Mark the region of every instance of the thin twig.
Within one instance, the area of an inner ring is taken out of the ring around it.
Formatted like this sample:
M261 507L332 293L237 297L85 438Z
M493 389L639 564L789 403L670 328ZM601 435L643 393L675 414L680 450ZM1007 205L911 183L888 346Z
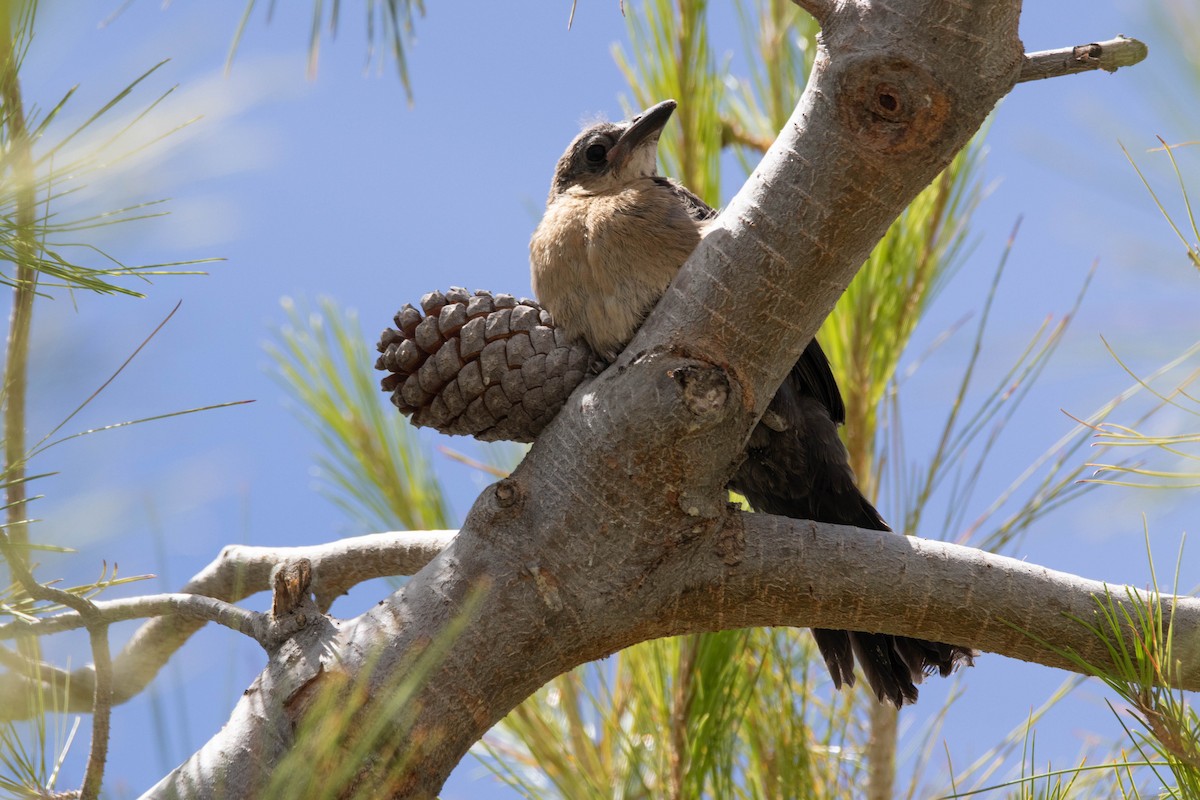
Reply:
M17 50L17 36L29 33L15 31L9 13L3 13L0 20L0 98L5 110L4 121L8 135L5 143L13 157L12 180L15 185L16 217L16 266L3 387L4 415L4 472L8 525L0 534L0 549L11 573L27 595L35 599L52 600L76 609L88 623L96 676L92 705L93 725L91 744L80 795L85 800L99 798L108 748L112 685L112 666L107 639L108 624L92 624L92 603L85 598L37 583L19 546L29 544L25 521L26 401L31 324L38 274L33 265L37 262L36 207L36 183L31 139L27 127L18 73L21 60ZM23 648L28 656L37 658L40 650L29 639ZM32 17L22 16L18 25L32 25Z
M0 532L0 553L9 566L10 573L28 596L36 600L50 601L74 609L89 632L92 648L94 677L91 704L93 719L92 740L80 794L81 800L96 800L99 796L108 749L110 713L112 702L112 663L107 638L108 624L97 617L95 604L85 597L39 583L5 530Z
M1120 36L1107 41L1027 54L1017 82L1023 82L1044 79L1100 69L1110 72L1139 63L1147 57L1148 49L1144 43L1136 39Z
M93 703L93 727L87 766L81 791L81 799L99 798L109 745L113 686L113 669L107 624L89 625L88 629L95 672L95 687Z
M382 533L344 539L320 545L291 548L230 546L183 587L181 593L94 603L105 622L148 616L140 610L134 610L139 602L164 604L157 609L163 614L147 621L136 631L114 661L113 704L119 704L142 692L170 657L206 622L211 620L252 636L267 646L266 632L258 634L243 628L242 616L252 613L229 604L269 588L271 572L279 563L304 558L313 564L313 590L320 610L326 612L333 601L358 583L378 577L415 574L445 548L458 531L439 530ZM64 711L89 711L96 676L90 666L67 672L53 668L37 673L31 669L0 675L0 718L18 718L27 712L19 701L33 679L62 690ZM39 634L80 627L75 616L63 614L33 623L10 623L0 628L4 639L17 625L38 626ZM205 597L222 601L205 609ZM0 664L8 660L0 649Z
M96 621L107 625L115 622L168 615L175 615L192 619L210 621L257 639L263 615L217 599L193 594L170 593L93 602L94 613L88 621L77 610L31 621L19 620L0 625L0 640L29 636L41 636L84 628Z
M17 544L27 542L27 529L21 521L25 513L26 488L24 482L26 406L28 355L33 307L36 292L37 272L31 265L36 263L37 240L35 230L36 198L32 146L26 125L18 72L20 58L16 48L16 35L8 14L4 14L0 24L0 96L4 109L4 124L7 128L6 145L11 155L16 207L16 274L13 283L13 300L6 354L3 391L4 413L4 469L9 535Z
M722 119L722 146L739 145L743 146L762 154L766 152L774 141L773 137L756 135L746 130L733 119Z

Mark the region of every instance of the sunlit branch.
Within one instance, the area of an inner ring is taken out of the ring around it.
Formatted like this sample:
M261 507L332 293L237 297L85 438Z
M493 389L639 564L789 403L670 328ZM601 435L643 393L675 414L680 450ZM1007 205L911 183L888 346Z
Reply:
M1024 82L1068 75L1101 69L1113 73L1120 68L1134 65L1145 59L1148 53L1148 47L1139 40L1121 36L1107 41L1027 54L1017 82Z

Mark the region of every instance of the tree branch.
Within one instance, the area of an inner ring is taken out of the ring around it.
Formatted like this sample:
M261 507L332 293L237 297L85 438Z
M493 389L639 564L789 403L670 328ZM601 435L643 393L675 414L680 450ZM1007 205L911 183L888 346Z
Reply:
M94 604L89 598L39 583L5 530L0 530L0 554L8 565L10 572L26 595L35 600L48 601L74 609L83 627L88 631L94 661L91 698L88 707L92 714L92 733L88 758L79 795L82 800L95 800L99 797L107 756L111 715L113 675L111 654L108 639L109 624L101 618ZM26 648L26 656L40 652L40 648ZM29 703L21 705L27 709Z
M0 625L0 640L29 636L39 636L79 629L97 621L109 624L114 622L165 615L173 615L190 619L214 622L257 639L259 626L257 619L262 615L213 598L188 594L161 594L94 602L94 620L87 621L77 612L73 611L29 621L20 620Z
M682 539L624 543L628 558L624 565L598 559L588 578L586 565L547 557L537 564L514 563L511 541L461 536L411 582L407 591L422 597L434 593L450 618L462 610L454 584L488 585L476 615L457 624L488 630L490 646L456 647L436 666L428 681L441 699L436 723L422 728L422 735L459 755L505 713L550 678L573 667L646 639L752 626L808 626L877 631L936 640L947 639L996 653L1057 668L1076 670L1074 663L1022 631L1036 631L1038 636L1101 666L1111 664L1109 651L1082 623L1096 620L1098 597L1126 604L1127 591L1146 604L1152 596L958 545L875 531L741 512L732 514L724 527ZM298 710L264 710L260 692L249 692L219 735L146 796L166 796L182 787L219 786L231 796L253 796L261 776L258 763L231 763L215 755L240 752L286 726ZM338 624L343 633L336 643L322 638L319 657L324 672L362 670L378 656L367 642L412 641L415 619L395 616L399 606L391 601L353 621ZM1174 619L1174 648L1179 688L1200 690L1200 598L1163 598ZM375 690L394 678L382 663L358 676ZM522 635L516 638L503 616L524 608L541 622L523 622ZM451 768L458 758L444 754L421 762L420 770ZM582 577L608 589L584 593L571 584ZM668 554L647 576L647 557L655 551ZM260 683L283 679L275 666L261 676ZM319 681L319 670L309 664L309 681ZM214 794L184 792L183 797L210 797Z
M873 247L912 198L948 164L1019 77L1025 57L1018 35L1019 0L904 0L810 3L803 6L823 15L821 44L809 84L794 114L759 166L712 227L618 362L572 395L512 476L484 490L451 544L394 595L359 617L296 637L292 672L277 653L220 733L147 795L153 797L257 796L296 742L297 721L333 696L360 705L401 685L409 687L404 714L390 716L380 757L363 763L355 784L335 790L347 795L433 798L453 767L485 731L545 682L570 668L651 638L756 625L792 625L877 631L969 645L1069 669L1068 660L1014 628L1019 625L1101 664L1108 657L1087 629L1062 614L1091 618L1098 583L946 544L731 511L725 488L750 432L780 383ZM1200 602L1180 599L1173 609L1181 686L1199 687L1197 648ZM433 667L414 668L415 655L440 648Z
M735 120L731 118L722 120L722 132L721 141L722 147L741 146L755 151L761 155L768 150L773 140L769 137L755 135L746 130Z
M1096 599L1111 595L1118 605L1125 605L1129 591L1147 605L1154 599L1150 593L1123 586L1115 586L979 550L943 542L761 515L745 515L746 562L756 563L755 575L730 579L725 589L752 595L769 587L805 585L806 576L819 598L797 596L792 588L773 596L784 615L811 617L814 602L824 611L830 608L840 618L831 624L811 623L823 627L860 629L964 643L986 651L1056 668L1079 671L1072 661L1042 644L1046 641L1077 653L1092 665L1111 666L1111 652L1082 623L1097 620ZM1179 663L1178 688L1200 691L1200 598L1163 597L1163 604L1174 609L1175 657ZM858 606L850 611L855 621L844 626L840 606Z
M27 127L19 76L20 56L16 50L30 33L26 30L14 31L11 15L5 15L0 24L0 103L4 107L3 124L8 131L4 141L13 186L11 203L16 207L15 219L16 229L13 246L16 256L12 309L6 347L2 393L4 466L2 481L5 490L7 533L16 544L28 543L26 524L26 410L29 353L33 309L37 290L38 232L35 226L37 210L37 185L32 138ZM20 558L22 553L14 553L11 557Z
M422 532L390 532L350 538L319 545L290 548L230 546L184 586L180 593L95 603L109 621L145 616L151 607L161 614L139 628L114 660L113 704L123 703L143 690L175 651L209 620L254 636L250 612L227 605L269 588L273 567L290 559L309 559L315 574L312 588L321 611L326 611L335 599L357 583L379 577L415 574L452 540L457 531L426 531ZM90 711L95 685L95 671L91 665L70 672L54 669L0 674L0 719L25 717L31 712L24 700L32 680L51 684L61 691L67 711ZM0 627L0 639L19 634L21 625L40 635L68 629L79 617L65 614L31 623L13 622ZM205 597L223 601L218 605L206 605ZM11 666L16 657L2 659Z
M94 800L100 796L110 737L112 706L112 694L114 679L110 645L108 637L109 625L92 623L87 626L93 657L95 685L92 713L93 717L92 734L87 765L80 792L81 800Z
M1134 65L1147 58L1148 48L1144 43L1136 39L1121 36L1107 41L1027 54L1017 82L1024 82L1068 75L1100 69L1111 73L1120 68Z
M803 10L807 12L823 26L835 7L835 0L793 0L794 3Z

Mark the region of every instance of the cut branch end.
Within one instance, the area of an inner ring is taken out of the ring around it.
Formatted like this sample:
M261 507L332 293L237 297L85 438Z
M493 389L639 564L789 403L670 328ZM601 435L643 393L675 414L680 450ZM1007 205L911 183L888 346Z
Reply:
M1148 47L1140 40L1120 36L1104 42L1083 44L1072 47L1027 54L1017 82L1038 80L1100 69L1109 72L1114 72L1120 68L1134 65L1145 59L1148 54Z

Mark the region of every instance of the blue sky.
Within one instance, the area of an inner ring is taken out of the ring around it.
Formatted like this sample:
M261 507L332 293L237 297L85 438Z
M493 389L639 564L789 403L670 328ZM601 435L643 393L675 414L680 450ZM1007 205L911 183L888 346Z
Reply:
M601 114L619 118L624 84L609 51L627 37L616 3L580 3L573 30L565 29L569 3L432 4L408 58L416 99L410 107L390 65L365 70L365 34L355 6L333 42L325 37L316 80L305 78L309 7L279 7L269 27L262 9L252 18L231 75L222 68L242 3L134 3L110 21L113 3L45 4L43 24L24 70L25 99L47 109L78 82L68 114L79 120L160 59L172 59L134 97L130 110L179 85L142 128L151 135L198 116L193 124L93 181L78 201L82 210L169 196L171 217L102 233L99 244L129 263L221 256L207 277L160 278L142 300L77 295L40 303L35 314L31 433L37 439L99 385L180 300L181 310L119 380L76 420L80 428L229 400L254 399L254 404L84 438L49 452L36 469L61 471L42 483L35 538L77 547L77 556L44 558L43 574L90 581L105 558L125 574L157 573L155 588L175 589L228 543L307 544L361 532L316 490L314 437L293 416L262 347L284 318L279 299L328 296L359 312L366 353L398 307L435 288L458 285L529 295L527 243L542 207L554 162L582 120ZM989 460L978 502L981 508L1071 425L1061 410L1084 416L1130 382L1099 340L1104 335L1134 368L1147 373L1195 341L1195 275L1117 145L1123 141L1179 209L1162 157L1144 153L1160 134L1171 142L1198 138L1191 92L1139 2L1058 0L1027 4L1021 32L1028 50L1065 46L1126 33L1150 43L1150 61L1115 75L1092 74L1020 86L999 107L988 136L985 175L991 189L975 218L972 254L917 333L914 354L979 305L1011 228L1024 218L986 343L983 386L996 379L1046 315L1066 311L1093 261L1099 265L1087 300L1059 354ZM177 656L151 693L117 710L107 783L116 797L141 791L215 732L264 660L256 648L224 630L204 630ZM1015 556L1090 578L1143 585L1148 581L1142 515L1160 566L1170 564L1197 505L1192 496L1105 488L1036 526ZM968 763L1016 725L1062 681L1063 674L986 655L961 679L967 694L950 710L945 728L956 767ZM1065 763L1088 741L1120 739L1100 688L1089 684L1050 716L1038 737L1039 754ZM912 382L906 422L914 459L946 410L947 390L969 342L962 334L941 348ZM466 761L446 787L445 798L512 797ZM435 455L459 519L485 480ZM712 37L719 53L738 47L733 11L717 2ZM61 638L51 645L58 658L86 659L81 639ZM348 616L384 589L359 590L334 612ZM922 706L937 709L947 686L933 683ZM1193 557L1181 570L1184 589L1200 581ZM1184 151L1181 166L1195 177L1196 157ZM738 188L733 170L722 185L726 198ZM475 443L456 439L451 446L478 454Z

